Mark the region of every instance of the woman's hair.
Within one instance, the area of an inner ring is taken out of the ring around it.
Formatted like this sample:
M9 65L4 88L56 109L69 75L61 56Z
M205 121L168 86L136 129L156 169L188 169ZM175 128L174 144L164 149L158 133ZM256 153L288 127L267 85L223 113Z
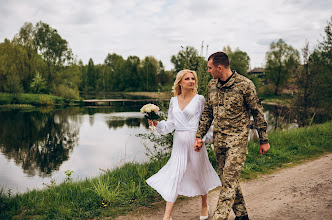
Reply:
M198 85L198 81L196 72L191 70L185 69L180 71L179 71L176 76L176 78L174 82L174 84L172 88L172 93L173 91L174 96L180 95L182 93L181 86L179 84L183 77L186 73L191 73L193 74L195 79L195 83L193 91L196 95L198 93L197 91Z

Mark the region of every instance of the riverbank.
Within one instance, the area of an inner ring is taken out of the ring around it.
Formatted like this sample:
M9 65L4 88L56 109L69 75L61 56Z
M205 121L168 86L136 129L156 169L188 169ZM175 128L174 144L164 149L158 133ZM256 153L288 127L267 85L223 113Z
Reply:
M36 106L48 106L79 105L83 105L83 99L77 100L69 100L62 97L55 96L46 94L30 94L26 93L22 94L18 94L0 93L0 108L30 108ZM137 99L137 97L154 99L169 100L172 95L168 92L116 92L118 93L102 94L97 95L97 97L102 97L98 99L108 99L121 97L125 97L131 99Z
M86 218L115 217L126 213L139 207L144 206L148 207L163 199L145 183L146 179L155 173L166 163L168 158L162 157L161 159L142 164L133 163L129 163L119 168L112 170L105 170L104 174L95 178L72 181L70 170L65 174L67 177L65 182L58 184L53 181L45 184L45 189L41 190L32 190L26 193L22 194L13 195L10 190L0 190L0 219L21 218L37 218L41 219L60 218ZM266 155L259 155L259 145L258 141L251 141L248 146L249 152L245 166L242 173L242 179L253 179L263 174L271 173L278 169L295 165L311 159L316 158L328 152L332 152L332 122L328 122L323 124L304 128L293 129L284 131L277 130L269 134L271 149ZM216 167L215 156L211 150L209 154L212 164Z
M79 101L77 100L69 100L61 97L45 94L30 94L26 93L22 94L18 94L0 93L0 106L10 108L8 107L19 108L23 108L37 106L44 106L65 105L74 105L79 103Z
M34 106L40 106L73 105L83 105L82 98L79 100L69 100L61 97L45 94L30 94L26 93L22 94L18 94L0 93L0 106L8 108L30 108ZM169 100L172 96L171 92L114 92L110 93L100 93L91 95L91 94L88 95L89 99L119 99L119 97L123 98L124 97L128 99L137 99L137 97L142 98L152 99ZM290 97L286 96L261 95L264 104L275 105L286 104Z

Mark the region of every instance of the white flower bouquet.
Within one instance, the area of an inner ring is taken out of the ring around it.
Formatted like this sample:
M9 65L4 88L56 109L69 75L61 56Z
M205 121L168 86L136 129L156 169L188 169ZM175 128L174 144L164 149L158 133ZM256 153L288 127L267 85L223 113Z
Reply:
M159 107L153 104L149 103L149 104L144 105L140 110L141 113L145 115L145 118L152 120L154 120L159 119L159 115L156 113L159 111ZM149 125L150 130L153 132L154 130L154 126Z

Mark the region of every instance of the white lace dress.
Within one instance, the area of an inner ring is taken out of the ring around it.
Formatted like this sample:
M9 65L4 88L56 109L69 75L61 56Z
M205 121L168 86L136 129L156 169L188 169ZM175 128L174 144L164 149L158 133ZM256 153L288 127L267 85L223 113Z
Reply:
M221 185L220 179L210 163L205 146L198 152L194 151L194 145L196 132L198 128L200 117L205 105L205 98L201 95L195 95L189 104L182 110L179 107L177 97L172 97L170 101L167 121L161 121L157 124L156 129L160 134L166 134L175 130L173 141L173 145L170 159L165 166L158 170L160 171L145 181L160 194L166 201L174 203L179 195L182 195L191 197L199 195L205 195L211 190ZM202 139L206 142L212 142L212 129L210 129L206 136Z

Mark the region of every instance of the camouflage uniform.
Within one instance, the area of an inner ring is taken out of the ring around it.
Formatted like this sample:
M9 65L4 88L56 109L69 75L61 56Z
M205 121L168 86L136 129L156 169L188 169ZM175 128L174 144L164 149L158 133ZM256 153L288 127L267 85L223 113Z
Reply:
M231 209L232 208L236 216L243 216L248 215L239 182L239 178L246 159L248 138L250 123L250 111L253 116L255 125L259 135L261 144L268 143L268 138L266 133L267 125L263 113L263 109L257 96L255 87L252 81L243 76L233 72L233 74L227 82L223 86L219 79L213 79L209 82L205 108L201 116L200 124L196 136L197 138L201 138L206 134L214 119L214 131L213 129L214 148L217 160L222 183L222 186L216 210L212 219L227 219Z

